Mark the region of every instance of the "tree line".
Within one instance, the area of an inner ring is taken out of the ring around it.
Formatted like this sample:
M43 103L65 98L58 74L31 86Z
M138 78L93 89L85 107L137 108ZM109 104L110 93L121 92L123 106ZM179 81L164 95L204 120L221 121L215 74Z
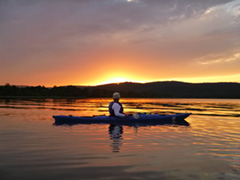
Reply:
M129 82L117 84L110 84L98 86L66 86L55 86L50 88L43 86L25 86L23 87L7 84L3 86L0 86L0 97L19 97L21 96L26 97L61 97L66 98L70 97L77 98L100 98L98 97L107 98L112 98L112 93L117 91L120 92L122 97L129 98L240 98L240 83L198 83L200 84L177 82L169 82L155 82L143 84L139 83L131 83Z

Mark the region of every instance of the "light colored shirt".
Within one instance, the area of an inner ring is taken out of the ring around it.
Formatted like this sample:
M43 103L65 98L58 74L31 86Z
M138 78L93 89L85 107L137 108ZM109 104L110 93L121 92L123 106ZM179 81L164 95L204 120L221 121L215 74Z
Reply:
M117 103L114 103L112 106L112 108L116 117L124 117L125 115L126 114L120 113L121 106Z

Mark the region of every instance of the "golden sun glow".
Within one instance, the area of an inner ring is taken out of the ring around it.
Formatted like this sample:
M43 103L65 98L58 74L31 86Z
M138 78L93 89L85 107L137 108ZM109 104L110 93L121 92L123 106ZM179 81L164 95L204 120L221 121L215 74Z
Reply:
M92 85L99 85L113 83L131 82L141 82L139 83L147 82L147 80L143 79L145 78L134 76L136 75L129 74L126 72L114 72L106 74L105 74L99 77L94 81L96 82L92 82Z
M178 81L194 83L209 82L239 82L240 74L233 75L227 76L206 77L192 78L181 78L157 79L149 79L151 80L144 79L141 77L137 78L137 77L125 74L122 75L118 74L119 75L113 74L108 74L108 75L101 77L97 80L94 82L87 84L88 85L100 85L114 83L130 82L143 83L155 81ZM113 78L108 78L111 77Z
M120 77L116 77L105 81L99 84L104 84L115 83L119 83L129 81L131 80L124 78Z

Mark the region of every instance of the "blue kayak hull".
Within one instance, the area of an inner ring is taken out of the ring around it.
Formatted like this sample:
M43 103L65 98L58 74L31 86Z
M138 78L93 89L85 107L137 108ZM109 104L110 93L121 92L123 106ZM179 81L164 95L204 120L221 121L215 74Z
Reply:
M133 116L129 116L121 118L109 116L95 116L91 117L71 116L61 116L63 115L53 116L55 120L55 125L70 124L68 125L75 124L112 124L129 125L133 125L137 124L142 125L147 125L168 124L179 124L183 123L183 125L190 125L184 120L192 113L183 113L181 114L170 115L166 115L152 114L154 115L139 114L139 118L135 119Z

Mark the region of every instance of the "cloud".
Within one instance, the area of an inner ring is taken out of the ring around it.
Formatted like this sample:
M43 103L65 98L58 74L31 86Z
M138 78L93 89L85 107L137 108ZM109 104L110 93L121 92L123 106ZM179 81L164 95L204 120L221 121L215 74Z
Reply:
M201 59L195 60L201 65L214 65L220 63L224 63L222 64L228 63L232 63L234 61L240 61L240 55L239 51L237 52L236 52L232 54L224 55L226 54L219 54L209 55L205 57L199 58Z
M199 62L205 63L210 62L233 63L235 61L224 61L224 58L228 59L239 51L240 41L239 37L240 19L239 21L240 14L239 10L240 4L238 0L211 0L207 1L175 0L130 0L83 0L79 1L75 0L54 0L50 1L46 0L2 0L0 3L0 59L1 65L0 69L4 76L16 70L24 73L27 68L31 73L38 72L49 71L53 68L60 70L62 68L77 69L75 65L79 65L81 72L92 67L100 63L111 64L116 57L123 62L138 64L140 69L144 69L147 63L152 70L160 66L171 69L181 64L187 68L193 61L197 67Z

